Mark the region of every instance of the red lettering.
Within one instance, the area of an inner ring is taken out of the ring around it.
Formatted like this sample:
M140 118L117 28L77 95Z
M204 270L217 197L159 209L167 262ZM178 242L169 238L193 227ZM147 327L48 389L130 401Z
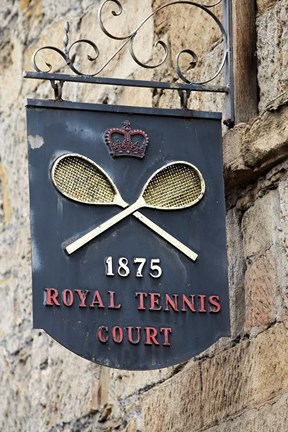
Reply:
M181 311L186 312L186 306L188 306L192 312L196 312L195 305L195 295L190 295L191 299L191 303L187 296L183 294L182 297L182 307Z
M44 305L49 306L54 306L52 305L60 306L60 304L57 299L58 295L59 294L57 289L53 288L45 288L44 291Z
M87 297L90 291L88 290L83 291L78 289L77 289L74 291L78 294L80 301L79 307L84 308L82 307L86 307L86 303Z
M115 326L112 330L112 337L114 342L118 344L121 344L123 340L123 329L121 327L117 326Z
M161 341L163 346L170 346L170 336L172 333L172 328L166 327L160 328L159 330L153 327L145 327L143 328L139 326L135 327L131 326L128 326L124 328L117 325L112 328L111 335L111 339L114 343L118 344L122 344L126 340L133 345L137 345L141 342L141 338L146 340L142 341L146 344L144 345L155 346L159 346L160 344L159 340L160 338L160 334L163 335ZM97 333L98 339L102 344L106 344L110 339L110 330L107 326L103 325L98 327ZM127 339L124 333L125 329L127 331Z
M91 308L94 308L95 306L95 305L99 307L97 308L105 308L100 294L98 290L96 290L92 301L90 305Z
M159 343L156 338L158 333L157 329L152 327L145 327L146 334L146 338L145 345L152 345L152 340L155 345L159 345Z
M108 308L109 309L119 309L121 308L121 304L117 304L119 305L115 306L115 292L111 291L108 291L109 296L110 298L110 302Z
M214 296L216 295L209 297L209 301L210 305L211 305L216 308L213 308L210 306L209 312L213 313L217 313L221 310L221 306L219 300L220 300L219 296Z
M204 313L206 312L205 303L206 295L200 295L198 296L200 300L200 307L199 312Z
M174 302L168 294L165 294L165 311L169 311L169 305L171 306L173 310L179 312L178 305L178 296L177 294L173 294L174 300Z
M98 329L98 338L101 343L107 343L108 341L108 335L106 334L106 336L103 336L103 330L105 330L105 332L108 333L108 327L106 326L100 326Z
M147 293L145 292L136 292L135 295L136 298L139 294L139 305L138 310L145 310L144 299L145 298L147 297Z
M142 327L127 327L128 336L128 340L130 343L135 345L139 343L140 342L141 332L140 334L141 328ZM137 331L137 341L133 340L133 330L136 329Z
M169 332L170 334L172 333L172 329L170 328L160 328L160 332L164 334L164 341L163 346L170 346L169 337Z
M67 307L73 306L72 305L74 301L74 295L72 291L73 290L67 289L65 290L64 290L62 294L62 298L63 304Z
M163 307L159 305L159 299L161 296L161 294L159 293L150 293L150 306L149 310L154 311L160 311L162 308Z

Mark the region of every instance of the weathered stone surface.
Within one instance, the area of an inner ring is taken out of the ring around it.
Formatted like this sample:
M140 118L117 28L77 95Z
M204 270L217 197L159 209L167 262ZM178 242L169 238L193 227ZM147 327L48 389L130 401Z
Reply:
M253 177L253 173L251 172L251 168L246 165L243 156L241 149L242 149L242 143L246 136L247 125L245 123L241 123L232 129L226 132L223 138L223 156L224 164L225 188L228 193L236 187L241 186L241 183L246 184Z
M239 414L248 408L256 408L278 395L288 391L288 372L286 358L286 352L288 348L288 333L287 322L274 326L265 332L258 335L255 339L242 341L237 345L201 362L192 363L173 378L144 394L142 402L143 430L148 430L152 432L193 430L194 432L207 429L233 415ZM153 415L156 411L157 415Z
M277 259L278 295L278 300L277 304L278 308L277 313L277 319L283 319L283 316L287 316L288 312L288 242L288 183L286 178L281 181L278 188L279 194L279 222L278 229L279 241L277 247L278 250Z
M228 419L216 426L205 430L208 432L253 432L257 431L282 432L287 432L288 416L287 406L288 404L288 396L286 392L283 396L273 399L263 406L258 407L254 409L246 411L234 418Z
M143 395L141 404L143 420L143 429L152 432L170 431L177 432L181 432L186 429L195 431L198 430L202 423L201 414L201 407L202 409L201 398L202 391L201 384L201 370L198 363L193 364L186 368L176 376L154 389Z
M7 352L2 342L0 353L0 378L1 382L0 391L1 404L0 429L4 431L18 431L25 430L25 426L27 421L27 416L31 409L31 405L29 400L29 396L27 390L27 380L29 376L30 363L26 356L21 357L21 353L17 356L11 357ZM18 368L17 375L15 368Z
M111 374L110 374L112 385L113 390L113 394L116 399L124 400L126 398L130 397L137 392L141 392L145 391L149 388L154 386L164 381L169 378L173 374L174 368L170 367L153 371L137 372L119 371L115 369L111 369Z
M276 218L279 213L278 192L273 190L257 200L253 206L246 211L243 217L242 222L244 253L245 258L251 258L257 255L265 253L274 243L277 236L277 222Z
M229 284L230 306L231 331L232 337L236 337L243 332L245 316L245 300L244 281L245 261L243 257L243 244L242 233L240 228L241 212L235 208L227 212L226 224L227 236L227 246L229 269Z
M32 355L33 362L32 367L34 371L29 384L29 388L32 396L31 403L38 408L33 417L29 423L29 430L35 430L38 422L42 427L42 430L49 430L57 425L69 423L75 419L85 417L92 413L98 414L96 417L98 421L101 409L108 401L109 373L108 369L99 367L73 355L62 347L54 342L44 333L40 332L37 337L34 337L32 349L32 354L37 352L38 350L42 351L42 356ZM42 391L41 397L32 391L33 387L41 385ZM53 398L48 397L49 394L54 394ZM114 404L113 411L117 410ZM65 392L62 391L65 386Z
M256 0L257 7L257 11L260 15L262 13L267 9L273 6L277 3L278 0Z
M21 75L22 73L22 65L23 51L21 42L14 35L7 31L6 31L3 36L0 46L1 47L0 51L1 55L0 60L1 67L0 102L0 107L10 106L18 100L20 94L22 83Z
M286 158L288 154L288 92L286 98L286 104L281 107L272 113L268 111L261 117L256 120L246 132L245 136L243 137L242 156L246 166L252 168L260 168L264 169Z
M258 81L260 92L259 109L261 113L269 103L272 100L283 91L287 90L287 59L288 41L286 25L287 21L288 7L286 0L282 0L277 2L274 7L270 8L264 13L257 18L257 48L258 70Z
M224 173L226 182L225 187L228 194L237 188L255 182L259 176L266 172L271 167L287 159L288 151L288 139L287 118L288 112L287 103L288 97L287 92L285 92L269 103L266 111L260 116L255 119L249 124L243 123L226 132L223 138Z
M267 325L275 320L276 312L277 273L276 268L276 259L268 249L265 254L259 257L248 266L245 275L245 304L246 308L245 331L248 332L255 326Z

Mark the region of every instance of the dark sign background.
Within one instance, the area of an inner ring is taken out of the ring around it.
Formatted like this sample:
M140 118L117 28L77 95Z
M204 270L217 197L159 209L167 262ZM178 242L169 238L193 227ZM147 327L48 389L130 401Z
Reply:
M59 102L28 100L28 129L32 244L34 328L42 328L55 339L70 350L89 360L111 367L136 370L161 368L182 362L204 350L221 337L230 335L226 250L224 198L222 171L221 118L219 114L197 113L186 110L164 110ZM131 215L69 256L63 251L63 246L121 211L121 207L80 204L66 198L57 191L51 180L51 167L56 158L65 153L79 153L93 160L109 174L125 201L131 204L136 200L149 177L162 166L173 161L188 161L197 167L203 175L206 186L205 196L195 205L185 210L162 211L151 209L139 209L142 213L200 255L195 263ZM142 129L149 135L149 143L144 160L130 157L111 158L104 138L106 131L113 127L122 128L124 120L129 120L133 129ZM193 295L220 296L221 311L217 313L210 312L208 304L206 313L188 311L164 311L165 294ZM145 345L145 327L173 329L169 339L170 346L163 346L163 335L159 336L159 345ZM79 308L79 298L75 296L74 303L69 307L61 303L61 294L66 289L90 290L86 308ZM161 311L149 310L149 298L146 299L146 310L138 311L139 301L136 292L161 293L159 304L163 306ZM60 306L44 305L44 288L58 289ZM141 341L134 345L127 340L126 326L141 327ZM163 274L159 279L149 276L149 261L160 258ZM130 273L127 278L117 275L117 260L125 256L129 261ZM146 257L148 262L143 271L143 278L136 278L133 257ZM123 329L124 339L122 343L113 342L111 332L116 325ZM100 325L109 328L107 343L101 343L96 336ZM109 256L113 257L114 277L106 276L104 260ZM96 289L100 294L105 308L89 307ZM121 309L108 309L109 301L108 291L115 291L115 304L121 304Z

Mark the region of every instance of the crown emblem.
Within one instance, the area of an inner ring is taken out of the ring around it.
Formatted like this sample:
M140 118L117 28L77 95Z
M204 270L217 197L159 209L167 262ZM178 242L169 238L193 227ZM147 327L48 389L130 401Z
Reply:
M149 140L148 135L143 131L138 129L132 130L131 126L130 121L126 120L123 123L123 129L116 128L112 128L108 129L105 135L105 141L109 148L110 153L112 157L125 156L131 156L139 158L144 158L146 150Z

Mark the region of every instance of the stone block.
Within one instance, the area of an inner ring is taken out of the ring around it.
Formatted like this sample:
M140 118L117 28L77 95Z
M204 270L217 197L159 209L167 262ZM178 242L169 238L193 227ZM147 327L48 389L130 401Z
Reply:
M33 373L29 382L29 390L31 402L35 408L33 417L30 421L30 430L49 430L66 423L72 423L77 419L85 418L93 413L96 417L96 423L98 422L104 406L110 403L109 393L110 381L108 369L83 360L83 359L71 353L54 341L44 333L40 332L36 336L34 330L34 338L32 348L32 357L33 361L32 366ZM117 416L117 406L113 403L111 410L113 416ZM37 354L41 349L41 355ZM53 394L53 398L48 396Z
M169 380L146 393L142 395L141 407L143 422L143 431L156 432L166 432L170 431L177 432L182 432L185 430L197 431L201 425L201 410L202 406L201 399L201 370L198 362L191 365Z
M130 397L134 394L136 394L144 391L151 387L155 386L171 377L175 368L171 367L162 369L149 371L139 371L135 372L131 371L120 371L115 369L111 369L110 377L111 379L111 393L115 399L123 400Z
M272 190L261 198L257 199L252 207L249 208L245 213L242 220L242 228L244 251L244 257L247 259L260 254L264 254L274 243L276 237L279 211L279 202L277 190Z
M10 336L14 329L15 317L14 312L15 290L16 280L9 274L5 274L0 279L0 293L1 297L0 308L1 323L0 332L0 337L3 341L7 336Z
M281 90L286 91L287 91L288 68L288 59L286 53L287 55L288 45L288 31L287 27L288 13L288 8L287 1L283 0L281 4L280 12L279 16L280 24L282 28L281 39L280 43L281 47L280 56L280 63L282 66L282 71L280 79L280 86Z
M228 262L229 283L231 332L233 338L242 333L244 325L245 315L245 303L244 282L245 262L243 256L243 244L242 235L240 227L241 212L235 208L228 211L226 219L227 242Z
M18 111L14 110L6 116L0 124L1 159L2 173L5 173L5 196L4 198L9 206L9 222L6 227L9 229L15 224L19 225L27 224L28 218L28 194L27 155L26 132L25 118L24 115L20 115ZM20 108L24 114L24 107Z
M0 408L0 430L5 431L21 431L26 430L27 420L27 413L31 413L31 405L29 400L28 387L28 382L27 380L29 376L30 362L19 356L12 359L9 356L2 343L0 350L0 379L1 383L0 390L0 397L1 401ZM15 377L15 367L18 367L18 370L21 371L20 376Z
M69 18L69 16L75 16L79 17L82 11L82 7L81 2L76 2L73 0L64 0L60 2L56 2L53 0L47 0L44 2L41 1L42 12L45 17L47 21L53 22L57 16L63 16Z
M1 33L0 56L1 73L0 92L0 102L1 110L10 111L12 104L16 103L19 98L22 85L23 49L21 41L19 41L18 37L11 33L6 29Z
M277 302L276 298L277 292L277 272L276 259L268 249L265 254L259 257L248 266L245 275L245 331L249 333L254 326L260 326L267 325L275 320L276 316L276 308Z
M279 162L287 155L288 149L288 93L285 99L282 100L283 106L278 108L273 113L267 112L261 117L257 118L247 130L243 140L241 152L245 165L250 168L259 170L260 166L262 170Z
M266 106L281 93L287 89L287 60L285 54L288 48L288 41L286 25L288 11L286 1L277 1L274 7L269 8L261 15L257 19L257 48L258 70L258 82L260 93L259 111L263 112Z
M225 189L228 194L238 187L242 184L247 184L253 176L253 172L245 163L241 149L243 140L244 140L247 127L246 123L240 123L230 130L226 131L223 137L223 151L224 169L225 185Z
M11 219L11 206L9 193L8 180L8 174L5 169L3 164L0 163L0 226L3 226L10 223Z
M190 364L185 369L169 380L153 389L143 394L141 404L143 423L143 430L148 430L152 432L172 431L174 432L190 430L194 432L202 430L204 425L206 430L230 417L235 416L262 405L266 404L278 394L288 391L288 373L286 357L288 346L288 326L287 322L275 325L251 340L244 340L235 346L204 360Z
M262 406L246 411L235 417L229 418L215 426L205 430L208 432L257 432L255 431L264 432L287 432L288 416L287 406L288 404L288 394L286 393L278 398L273 399Z
M286 177L279 184L278 190L279 194L279 208L280 206L278 231L279 241L277 249L277 272L279 295L281 299L278 303L277 319L281 320L288 312L288 268L287 264L288 260L288 182Z
M277 325L260 334L254 339L242 342L234 348L227 350L204 363L202 370L203 388L203 409L204 423L207 425L234 414L250 407L254 407L267 401L274 397L277 393L287 391L288 385L288 371L286 365L285 352L288 346L288 340L287 321L286 323Z
M277 2L277 0L256 0L257 9L257 13L260 14L261 14L267 10L269 8L273 7Z

